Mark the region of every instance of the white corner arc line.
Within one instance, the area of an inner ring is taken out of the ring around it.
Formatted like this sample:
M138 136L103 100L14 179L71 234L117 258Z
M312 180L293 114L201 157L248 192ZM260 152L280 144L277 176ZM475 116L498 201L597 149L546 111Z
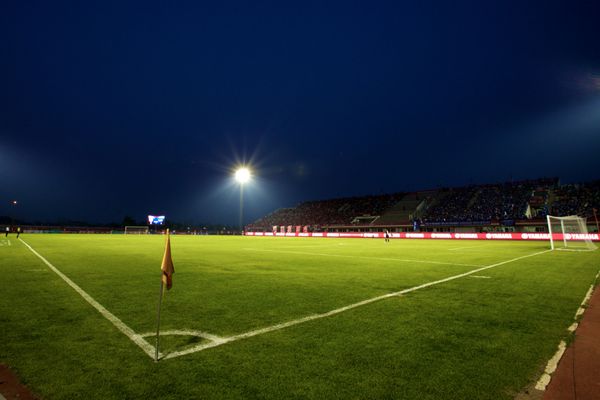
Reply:
M430 264L449 265L464 266L473 267L479 267L479 265L469 264L454 263L450 262L434 261L423 260L403 259L394 258L376 257L371 257L347 255L320 253L307 252L297 251L275 250L264 249L248 248L242 249L248 251L283 253L292 254L307 255L342 258L363 259L369 260L392 261L404 262L413 263Z
M19 239L26 247L54 272L62 279L102 315L108 320L120 331L137 345L149 356L154 360L155 354L155 347L151 345L137 333L130 328L117 317L111 313L88 294L80 287L55 267L47 260L22 239Z
M475 269L467 272L399 291L368 299L339 308L330 311L325 313L310 315L305 317L290 321L251 331L228 337L223 337L220 342L213 342L205 344L201 344L182 351L174 352L167 354L163 359L169 359L201 351L210 348L219 346L223 344L279 330L289 327L318 319L329 317L352 309L389 298L401 295L464 277L485 270L527 258L543 254L552 250L546 250L538 252Z
M192 336L199 337L215 342L219 342L224 340L224 338L206 332L193 330L165 330L160 332L160 336L171 336L169 335L178 336ZM139 334L139 336L144 337L151 337L156 336L156 332L148 332L146 333Z

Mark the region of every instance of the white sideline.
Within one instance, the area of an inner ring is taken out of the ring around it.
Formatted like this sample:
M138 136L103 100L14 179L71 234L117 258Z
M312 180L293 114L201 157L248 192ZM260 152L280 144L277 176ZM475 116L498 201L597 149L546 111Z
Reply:
M251 251L264 252L285 253L292 254L309 255L331 257L345 258L360 259L375 260L386 261L394 261L416 263L428 264L451 265L474 267L479 267L479 265L457 263L436 261L417 260L409 259L388 258L380 257L371 257L348 255L344 255L321 253L305 252L297 251L275 250L262 249L250 248L244 248L243 250Z
M399 291L376 297L369 299L343 307L335 309L325 313L312 315L298 319L282 323L236 335L229 337L221 337L219 341L214 341L210 343L201 344L182 351L174 352L167 354L163 359L169 359L201 351L210 348L219 346L223 344L271 332L314 320L323 318L338 314L348 310L378 301L412 292L425 288L457 279L485 270L523 259L550 252L551 250L542 251L519 257L479 268L460 274Z
M19 239L26 247L49 267L54 272L70 286L92 306L108 320L119 330L137 345L149 356L154 360L155 354L155 347L151 345L144 339L125 324L117 317L111 313L88 294L81 288L55 267L28 244L23 239Z
M544 391L551 380L551 376L555 371L566 349L566 341L561 341L556 352L547 364L544 372L534 387L538 390ZM578 319L585 311L585 306L592 296L594 285L591 285L587 292L576 313L574 318L576 321L567 330L572 333L576 330L579 324ZM596 282L600 276L600 272L594 277Z

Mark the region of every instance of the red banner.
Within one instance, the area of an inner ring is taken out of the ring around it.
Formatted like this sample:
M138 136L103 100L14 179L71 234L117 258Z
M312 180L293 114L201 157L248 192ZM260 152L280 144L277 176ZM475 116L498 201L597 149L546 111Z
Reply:
M454 233L432 232L410 232L408 233L390 233L390 237L394 239L439 239L462 240L550 240L549 233ZM384 232L372 232L368 233L346 232L333 233L327 232L298 232L294 233L290 232L285 233L257 232L246 232L246 236L275 236L298 237L315 237L338 238L384 238ZM558 241L562 241L563 239L581 241L585 240L600 241L600 237L597 233L589 234L572 234L553 234L553 240Z

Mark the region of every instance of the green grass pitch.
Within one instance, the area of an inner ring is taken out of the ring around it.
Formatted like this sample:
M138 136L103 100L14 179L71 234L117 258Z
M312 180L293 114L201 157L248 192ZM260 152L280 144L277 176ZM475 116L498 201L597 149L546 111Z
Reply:
M189 330L237 340L175 357L167 357L212 343L200 336L161 335L162 359L158 363L101 314L21 242L12 236L0 239L0 362L10 365L33 391L45 399L195 399L341 399L509 399L538 379L561 339L566 339L576 311L600 269L600 252L544 252L550 245L544 242L435 241L364 239L333 239L176 236L171 238L175 274L173 289L164 295L161 323L161 332ZM141 235L39 235L22 235L22 239L96 301L138 335L154 332L164 237ZM366 300L456 276L487 266L495 267L328 315L324 314ZM311 316L321 316L279 329L259 330ZM154 346L154 337L147 337L148 344ZM245 339L238 335L256 332Z

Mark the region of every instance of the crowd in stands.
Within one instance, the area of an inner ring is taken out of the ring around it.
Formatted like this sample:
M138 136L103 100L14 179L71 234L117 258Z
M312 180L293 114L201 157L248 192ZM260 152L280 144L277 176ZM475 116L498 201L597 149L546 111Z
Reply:
M487 185L473 185L465 187L439 190L436 198L423 212L418 220L418 224L431 225L437 224L509 222L532 218L542 218L549 214L557 216L576 215L591 217L594 209L600 209L600 180L582 184L560 185L558 178L546 178L542 179ZM316 229L326 226L350 226L357 223L360 225L377 224L376 218L370 219L360 217L367 216L381 217L407 194L397 193L385 195L356 197L304 202L293 208L281 208L248 226L250 228L270 230L273 226L310 226ZM413 221L404 221L412 225Z
M286 225L318 226L329 225L350 225L356 217L365 216L380 216L384 211L392 206L400 200L404 194L400 193L390 194L334 199L319 201L310 201L304 202L293 208L285 208L279 209L248 226L251 227L268 227Z
M431 207L427 211L425 215L422 219L422 223L460 221L465 219L469 208L477 191L477 187L473 186L450 190L446 189L447 193L442 197Z
M591 217L594 213L594 209L600 209L600 180L582 184L574 184L559 186L554 192L555 197L551 207L551 214L557 216L579 215L580 216Z
M481 222L517 220L526 218L529 201L537 187L542 184L547 184L548 180L538 180L534 181L524 181L491 185L471 186L450 190L449 194L428 210L423 220L424 223L446 222Z
M548 202L550 190L548 187L537 187L534 191L532 196L529 200L529 206L533 216L536 216L542 218L549 214L548 206Z

